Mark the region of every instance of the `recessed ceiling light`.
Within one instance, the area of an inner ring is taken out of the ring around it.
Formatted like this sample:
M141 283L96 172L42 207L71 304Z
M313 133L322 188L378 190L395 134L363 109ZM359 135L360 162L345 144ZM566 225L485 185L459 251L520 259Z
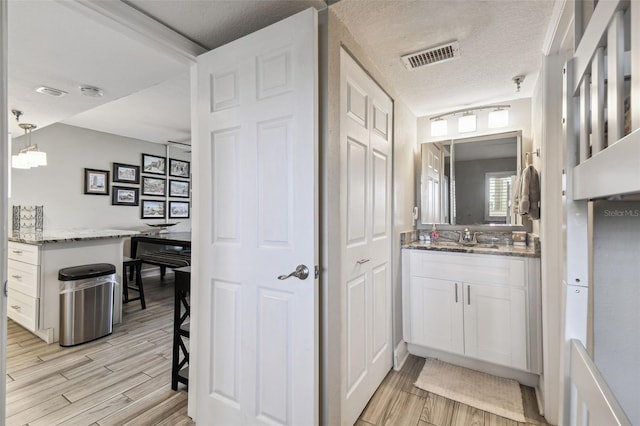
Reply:
M49 87L43 86L42 86L38 88L37 87L36 92L47 95L55 97L61 97L67 95L67 92L57 89Z
M83 95L91 97L101 97L104 95L104 91L101 89L97 87L85 85L81 86L80 85L80 90Z

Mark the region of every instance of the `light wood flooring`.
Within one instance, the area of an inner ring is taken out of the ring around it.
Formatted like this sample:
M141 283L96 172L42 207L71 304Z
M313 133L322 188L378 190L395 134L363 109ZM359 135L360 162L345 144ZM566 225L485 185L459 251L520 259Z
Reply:
M158 277L144 278L147 309L142 311L138 300L124 305L122 324L115 326L113 334L90 343L64 349L56 343L48 345L9 319L7 349L7 418L6 425L96 425L194 425L187 415L187 394L183 385L179 385L177 393L170 388L173 321L173 274L168 274L162 283Z
M93 342L70 348L63 348L56 344L48 345L9 319L7 350L7 425L51 426L59 424L100 426L143 425L194 425L187 415L187 394L182 384L177 392L170 389L173 319L173 275L168 275L163 283L158 277L145 278L147 309L141 311L139 300L124 305L123 323L114 327L113 334ZM389 373L363 412L355 426L452 426L513 426L546 425L544 418L538 415L533 388L521 386L527 423L518 423L430 393L413 386L425 361L411 355L401 371Z
M399 371L392 370L386 377L364 410L355 426L489 426L513 426L548 425L543 417L539 415L536 402L535 392L532 388L521 385L526 423L519 423L434 394L413 386L423 367L425 359L410 355L403 368Z

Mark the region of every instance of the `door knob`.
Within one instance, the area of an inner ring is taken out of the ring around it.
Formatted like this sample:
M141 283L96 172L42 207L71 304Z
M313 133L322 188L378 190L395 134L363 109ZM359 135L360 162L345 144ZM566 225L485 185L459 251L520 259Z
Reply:
M309 270L306 266L301 264L297 266L296 270L287 275L282 275L278 276L279 281L280 280L285 280L291 277L295 277L301 280L305 280L308 276L309 274Z

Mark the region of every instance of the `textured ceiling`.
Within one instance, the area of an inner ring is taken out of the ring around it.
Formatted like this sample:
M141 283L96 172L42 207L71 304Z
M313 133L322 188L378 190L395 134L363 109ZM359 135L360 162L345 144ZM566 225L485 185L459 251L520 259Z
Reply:
M390 81L394 88L416 115L421 116L476 105L531 97L541 62L541 50L554 4L553 0L494 0L490 1L460 0L439 1L435 0L343 0L330 7L362 46L378 69ZM459 40L461 58L409 71L403 65L400 56L455 40ZM512 78L520 74L527 76L520 92L516 92Z
M9 1L9 107L25 111L23 120L35 123L41 128L55 121L157 142L190 139L188 67L104 25L65 7L65 1L14 1ZM395 93L419 116L476 105L531 97L541 63L541 49L554 2L550 0L447 0L342 0L338 2L329 1L330 7L358 41ZM127 4L208 49L215 48L309 7L326 8L325 0L126 0ZM412 71L404 68L399 56L453 40L460 41L461 58ZM105 97L98 99L80 96L77 89L80 84L91 84L105 88ZM33 92L41 84L68 91L69 95L63 98L53 98ZM521 90L517 94L512 78L519 74L527 75ZM22 134L11 117L12 134Z

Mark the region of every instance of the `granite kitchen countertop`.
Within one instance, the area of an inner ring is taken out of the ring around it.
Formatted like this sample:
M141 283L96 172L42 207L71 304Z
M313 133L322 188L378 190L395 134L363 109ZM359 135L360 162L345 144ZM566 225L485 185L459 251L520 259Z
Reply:
M139 234L139 231L112 229L60 229L41 232L28 232L14 233L8 237L8 241L38 245L50 243L54 243L80 241L93 240L111 238L121 238Z

